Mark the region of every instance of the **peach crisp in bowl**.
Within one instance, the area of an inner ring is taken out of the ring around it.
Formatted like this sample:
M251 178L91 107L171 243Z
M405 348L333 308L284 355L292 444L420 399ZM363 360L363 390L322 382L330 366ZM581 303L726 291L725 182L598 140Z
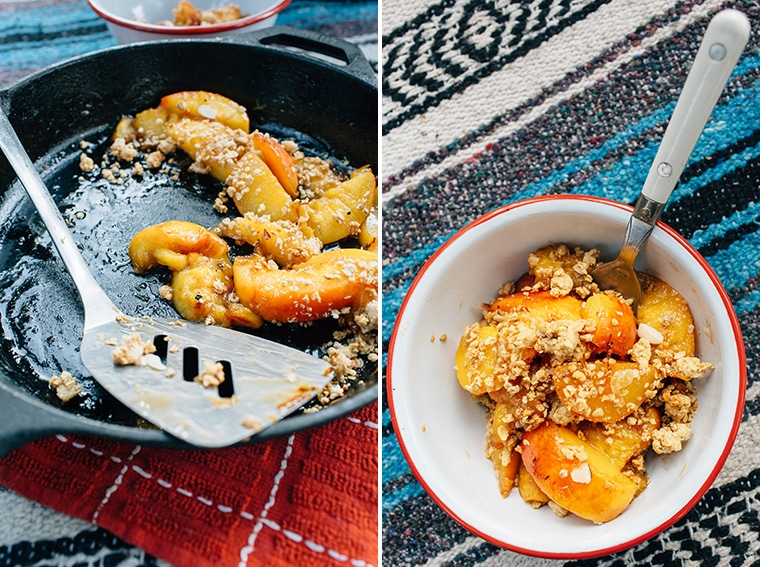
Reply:
M684 238L660 222L635 262L645 291L637 313L615 293L599 291L589 274L595 265L617 257L631 208L601 198L561 195L520 201L485 214L459 231L426 263L413 282L400 309L388 351L386 387L393 424L403 453L421 484L438 505L466 529L496 545L527 555L561 559L587 558L620 551L656 535L683 517L712 485L731 449L741 420L746 382L746 364L740 327L727 293L706 261Z

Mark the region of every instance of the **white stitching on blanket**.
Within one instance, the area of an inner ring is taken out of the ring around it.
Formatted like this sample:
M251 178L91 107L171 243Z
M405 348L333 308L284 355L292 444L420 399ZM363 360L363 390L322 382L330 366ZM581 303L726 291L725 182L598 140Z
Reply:
M279 532L290 541L304 545L314 553L325 553L331 558L341 562L348 562L353 567L375 567L371 564L361 559L350 558L336 550L326 548L321 544L305 538L299 534L283 528L275 522L266 518L267 512L274 504L276 494L281 479L287 466L287 460L292 453L293 435L288 440L288 444L281 463L280 469L275 477L270 497L263 510L255 526L251 536L257 536L263 527ZM93 523L100 511L122 480L124 475L130 468L140 476L148 480L153 480L162 487L166 489L172 489L186 496L193 497L193 493L180 487L175 487L169 482L161 478L157 478L137 465L128 465L141 448L137 445L128 458L127 463L121 470L119 475L93 516ZM79 450L87 450L94 455L104 457L104 452L86 446L79 442L70 441L66 436L57 433L56 438L63 443L68 443ZM241 565L245 565L248 556L253 550L254 539L249 538L249 542L241 551ZM378 429L378 424L374 422L362 421L348 416L347 421L373 429ZM223 513L233 513L233 508L217 503L216 509ZM238 515L247 520L255 520L255 515L245 511L240 511ZM213 506L214 502L202 496L194 496L197 500L206 505ZM121 463L122 459L112 456L108 458L114 462ZM250 547L244 558L243 552Z
M129 463L140 450L142 446L136 445L131 452L126 462L111 486L107 489L103 498L94 513L91 520L94 523L98 517L101 511L109 501L111 497L118 489L122 482L125 475L129 469ZM85 445L78 443L72 443L73 446L79 449L84 449Z
M278 491L280 482L288 465L288 461L293 449L293 442L295 437L292 434L287 441L287 446L280 465L280 469L275 476L273 484L269 494L269 498L262 511L259 519L256 523L249 537L246 545L240 551L240 566L244 567L247 563L249 555L254 551L255 542L262 528L265 524L268 511L274 504L277 491Z

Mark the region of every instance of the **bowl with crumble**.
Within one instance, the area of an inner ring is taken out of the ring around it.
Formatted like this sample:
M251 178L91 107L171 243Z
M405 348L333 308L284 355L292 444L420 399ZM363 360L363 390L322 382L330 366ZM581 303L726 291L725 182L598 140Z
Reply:
M594 197L555 195L512 203L480 217L452 236L427 262L413 282L402 305L389 343L386 384L391 415L401 449L420 483L441 508L468 530L498 546L528 555L559 559L580 559L621 551L653 536L682 518L708 490L729 455L741 421L746 383L746 364L740 327L726 291L705 259L679 234L660 221L635 263L643 297L635 307L617 292L599 288L591 274L596 265L616 258L631 210L625 205Z
M118 43L123 44L144 41L167 39L197 39L223 37L275 25L278 14L289 5L290 0L238 0L231 2L216 0L155 0L150 2L115 0L88 0L89 7L104 20L109 31Z

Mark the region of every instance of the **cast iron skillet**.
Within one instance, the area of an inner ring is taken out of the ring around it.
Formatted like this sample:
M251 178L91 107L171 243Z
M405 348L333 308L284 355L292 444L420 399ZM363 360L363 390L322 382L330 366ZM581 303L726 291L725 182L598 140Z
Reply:
M162 95L181 90L210 90L227 96L247 107L253 126L281 136L295 136L306 150L335 158L356 167L369 163L377 173L377 91L375 74L358 47L334 38L278 26L222 41L171 40L117 47L78 57L38 73L0 93L0 102L56 199L92 271L114 301L126 314L175 316L171 305L157 297L156 289L168 280L167 272L138 277L132 272L126 250L129 240L141 228L166 220L190 220L212 227L222 218L210 206L219 188L211 182L183 172L176 181L165 175L115 185L104 180L82 178L78 165L81 140L86 140L95 159L108 147L108 137L119 118L157 105ZM94 382L81 364L78 352L83 315L79 297L43 226L6 160L0 155L0 425L0 456L31 440L57 433L87 434L160 447L190 448L185 444L141 421ZM366 365L362 385L341 401L316 413L300 413L275 424L250 440L257 443L339 418L377 399L377 364ZM289 327L269 326L255 332L315 353L333 333L329 320L295 332ZM62 369L84 378L84 395L64 405L46 382Z

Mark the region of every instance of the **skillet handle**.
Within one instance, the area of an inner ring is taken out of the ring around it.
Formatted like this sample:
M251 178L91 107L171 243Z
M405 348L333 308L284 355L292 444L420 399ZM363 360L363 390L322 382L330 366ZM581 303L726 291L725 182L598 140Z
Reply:
M373 86L377 86L377 74L359 47L345 40L306 30L285 26L274 26L231 37L231 41L238 41L246 43L257 43L265 47L295 50L317 55L319 59L340 67L356 77Z
M35 440L59 433L93 433L75 416L61 411L23 394L4 384L0 383L0 458L25 444Z

